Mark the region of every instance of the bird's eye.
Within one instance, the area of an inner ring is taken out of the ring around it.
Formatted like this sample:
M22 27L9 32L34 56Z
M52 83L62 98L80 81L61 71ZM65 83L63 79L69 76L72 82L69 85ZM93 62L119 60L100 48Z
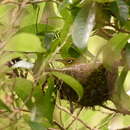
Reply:
M67 60L68 63L70 64L74 61L71 59Z

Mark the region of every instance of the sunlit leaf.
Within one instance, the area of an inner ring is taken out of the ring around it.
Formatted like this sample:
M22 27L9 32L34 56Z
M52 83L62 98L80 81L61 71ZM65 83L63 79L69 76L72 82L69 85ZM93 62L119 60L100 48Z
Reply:
M54 81L52 77L51 76L48 80L48 87L45 93L43 94L42 90L38 87L35 89L34 96L35 100L36 108L41 115L42 116L45 118L47 118L49 122L52 122L53 116L54 107L55 103L54 90Z
M42 20L41 18L42 23L47 24L52 26L56 29L61 29L63 26L64 22L61 16L56 3L52 2L46 2L45 9L44 7L43 15Z
M92 3L88 5L81 9L79 13L77 15L73 24L72 31L72 38L74 42L74 43L77 47L82 49L87 47L87 42L90 35L92 31L95 24L95 14L96 16L95 12L96 14L95 9L95 3Z
M110 66L113 65L114 62L120 59L121 51L125 46L126 45L128 40L130 37L130 35L129 35L125 33L118 33L114 35L108 42L108 45L107 43L105 47L104 45L103 52L103 56L104 60L103 58L105 64Z
M30 126L31 130L47 130L47 127L48 129L51 125L52 124L48 124L46 121L46 120L43 119L42 121L34 120L30 119L30 116L26 114L27 115L23 115L23 117L26 123Z
M21 78L16 78L15 80L15 84L14 88L16 88L14 90L18 96L20 98L24 101L22 102L26 101L26 105L30 108L32 108L33 104L32 106L32 102L30 98L29 97L30 94L31 96L32 92L33 85L31 81Z
M45 35L43 34L47 33L51 31L55 31L54 30L51 26L44 24L37 24L37 31L39 32L36 32L36 25L35 24L31 25L25 26L18 31L18 33L23 33L21 32L27 33L31 33L36 34L37 33L39 35Z
M58 72L51 72L53 75L62 80L72 88L73 88L79 97L79 99L81 99L83 95L83 88L81 84L75 79L73 77L66 74L65 74Z
M8 42L7 47L6 45L5 50L10 51L25 52L45 52L45 49L42 47L40 39L35 35L33 34L25 33L22 33L18 34L12 37Z
M115 104L118 109L130 111L130 106L129 101L130 103L130 98L126 93L124 89L124 85L123 87L127 74L128 74L128 68L125 68L125 66L122 70L120 75L117 79L115 83L115 87L113 95L112 100Z
M31 128L31 130L47 130L47 127L46 129L42 123L40 123L32 121L28 121L28 123Z

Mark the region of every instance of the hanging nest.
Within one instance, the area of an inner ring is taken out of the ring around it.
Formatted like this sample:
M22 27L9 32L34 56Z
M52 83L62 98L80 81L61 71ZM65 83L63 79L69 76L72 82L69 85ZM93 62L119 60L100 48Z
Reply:
M102 105L105 101L110 100L114 89L114 83L117 76L117 69L115 68L114 67L111 71L106 69L102 63L98 63L92 64L94 63L91 63L87 64L80 64L72 65L71 67L67 67L62 69L53 69L53 71L57 71L65 73L72 76L79 81L82 85L84 90L84 94L81 100L79 102L78 100L78 96L74 90L72 88L62 81L60 81L58 80L57 86L59 90L61 99L65 99L79 104L80 105L88 107L93 107L97 105Z

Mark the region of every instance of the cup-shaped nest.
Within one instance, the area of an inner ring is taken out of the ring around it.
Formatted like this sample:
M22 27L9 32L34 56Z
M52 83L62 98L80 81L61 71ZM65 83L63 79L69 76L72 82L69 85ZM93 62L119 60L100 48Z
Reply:
M110 99L111 99L112 93L114 89L114 83L117 76L117 72L116 69L110 70L106 69L102 63L98 63L92 64L94 63L91 63L87 64L79 64L68 67L62 69L58 69L55 71L63 72L72 76L79 81L82 85L84 90L84 94L81 100L79 102L78 100L78 96L74 90L72 88L62 81L59 81L57 85L60 92L60 95L61 99L66 99L70 101L72 101L79 104L80 105L88 107L93 107L97 105L101 105L106 101Z

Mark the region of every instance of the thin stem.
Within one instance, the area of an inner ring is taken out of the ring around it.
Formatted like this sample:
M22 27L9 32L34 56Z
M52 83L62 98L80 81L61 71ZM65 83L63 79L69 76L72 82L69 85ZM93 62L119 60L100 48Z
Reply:
M76 116L76 118L74 118L71 122L66 128L66 129L70 129L69 128L77 119L83 109L83 107L81 107Z
M124 114L127 115L125 114L130 115L130 111L124 110L125 111L122 110L114 109L104 105L101 105L102 107L111 111L118 113Z
M91 126L86 125L86 123L79 118L71 114L67 109L60 106L56 104L56 107L61 110L70 115L75 119L76 119L88 129L91 130L97 130L90 127Z
M67 130L57 122L55 121L52 122L60 128L60 130Z

